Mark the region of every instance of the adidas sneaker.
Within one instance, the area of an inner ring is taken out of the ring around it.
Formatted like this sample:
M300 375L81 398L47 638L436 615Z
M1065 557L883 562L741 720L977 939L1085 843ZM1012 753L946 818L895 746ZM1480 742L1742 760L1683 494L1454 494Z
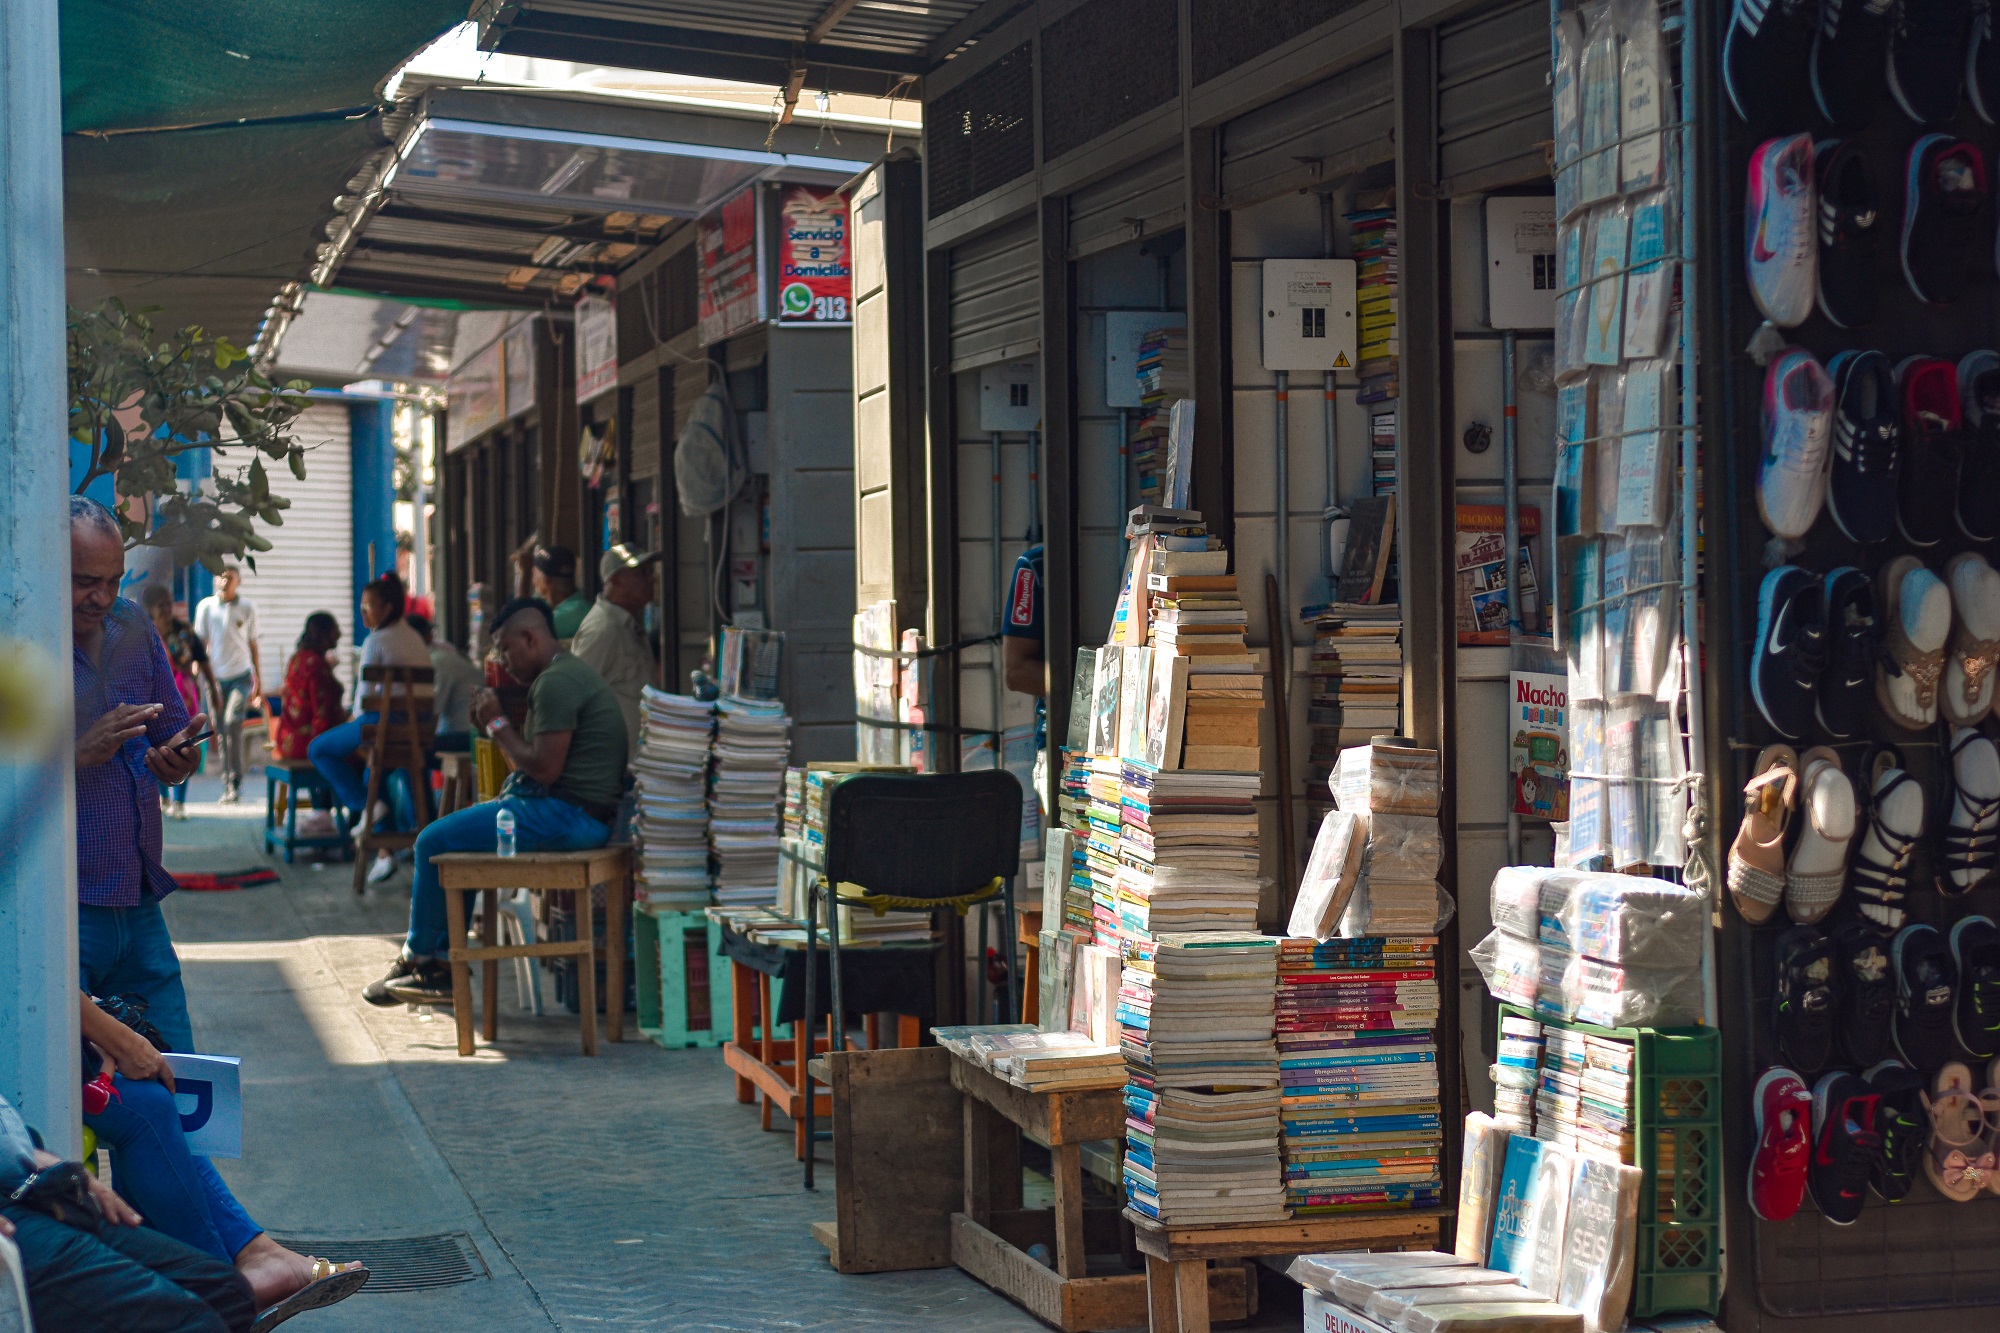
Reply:
M1725 90L1736 113L1754 126L1791 116L1808 90L1808 66L1815 28L1810 0L1734 0L1729 28L1724 36L1723 71Z
M1838 327L1851 328L1873 322L1878 308L1875 257L1881 235L1887 230L1861 151L1852 141L1832 139L1820 141L1815 148L1815 180L1818 198L1817 301L1821 314Z
M1887 84L1883 52L1893 27L1895 0L1821 0L1818 27L1813 39L1809 65L1812 94L1823 116L1837 127L1850 132L1866 128L1874 118Z
M1972 0L1901 0L1899 19L1889 38L1887 80L1890 93L1906 115L1921 124L1935 124L1949 119L1957 109L1972 19Z
M1792 541L1809 532L1825 501L1828 482L1828 445L1834 402L1833 383L1810 351L1790 346L1773 359L1767 369L1762 404L1762 435L1764 444L1758 477L1758 507L1764 522L1775 536Z
M1810 136L1801 134L1766 140L1751 154L1745 213L1747 232L1745 248L1749 282L1755 304L1768 320L1781 327L1795 327L1810 314L1817 288L1814 188L1814 151Z
M1958 296L1969 278L1968 259L1973 253L1985 251L1983 230L1991 230L1986 215L1989 190L1986 165L1977 146L1940 133L1920 137L1910 148L1907 159L1905 212L1901 238L1902 267L1909 287L1920 300L1938 304L1949 303Z
M1949 361L1918 356L1908 358L1897 367L1898 389L1903 410L1896 513L1898 530L1913 546L1934 547L1948 535L1951 521L1945 498L1954 494L1959 484L1961 409L1955 366Z
M1962 466L1957 496L1957 521L1962 532L1974 541L1986 542L2000 539L2000 356L1989 350L1971 352L1959 361L1956 372L1962 405Z
M1867 544L1885 541L1895 529L1900 430L1896 381L1888 357L1878 350L1851 350L1837 354L1828 369L1833 385L1833 410L1827 507L1838 529L1853 542Z

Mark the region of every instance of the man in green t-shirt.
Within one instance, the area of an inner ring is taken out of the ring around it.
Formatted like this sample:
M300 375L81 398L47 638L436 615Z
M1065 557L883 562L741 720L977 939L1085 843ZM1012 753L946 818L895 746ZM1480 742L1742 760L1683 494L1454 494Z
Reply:
M569 851L601 846L608 842L625 781L628 735L617 700L595 668L560 649L549 603L537 598L518 598L502 607L495 619L494 640L512 677L530 683L526 723L516 730L490 689L476 692L469 711L473 724L484 729L514 767L498 800L480 803L433 821L417 837L409 935L388 976L364 989L362 998L376 1005L452 1002L446 908L431 857L445 852L495 852L498 845L496 818L504 810L513 816L518 851Z

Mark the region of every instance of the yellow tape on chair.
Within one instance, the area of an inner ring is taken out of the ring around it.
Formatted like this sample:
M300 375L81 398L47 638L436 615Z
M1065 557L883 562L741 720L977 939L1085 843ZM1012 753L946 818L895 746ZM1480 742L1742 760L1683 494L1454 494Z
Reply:
M948 907L953 908L962 917L966 915L970 907L999 895L1004 889L1004 879L996 876L987 887L967 894L936 898L875 894L859 885L844 882L837 886L833 897L842 905L868 907L879 917L891 910L926 911ZM826 889L828 882L825 876L820 876L817 883L821 890Z

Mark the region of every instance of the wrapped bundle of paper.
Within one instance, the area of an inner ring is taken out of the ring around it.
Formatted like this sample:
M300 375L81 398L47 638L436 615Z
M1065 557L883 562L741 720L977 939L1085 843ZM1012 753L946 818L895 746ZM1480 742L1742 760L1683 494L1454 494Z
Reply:
M1350 812L1330 811L1323 817L1289 922L1288 935L1297 938L1328 939L1334 934L1359 877L1367 842L1367 829L1361 817Z
M1388 813L1436 816L1439 809L1438 753L1397 738L1383 737L1364 745L1341 749L1329 786L1339 808L1352 812Z

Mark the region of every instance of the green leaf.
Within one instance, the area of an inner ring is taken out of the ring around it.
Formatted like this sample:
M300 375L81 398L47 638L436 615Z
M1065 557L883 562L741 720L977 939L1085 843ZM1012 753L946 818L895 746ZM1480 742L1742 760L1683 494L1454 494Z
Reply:
M305 480L306 474L304 451L295 446L289 450L288 461L291 471L296 479Z

